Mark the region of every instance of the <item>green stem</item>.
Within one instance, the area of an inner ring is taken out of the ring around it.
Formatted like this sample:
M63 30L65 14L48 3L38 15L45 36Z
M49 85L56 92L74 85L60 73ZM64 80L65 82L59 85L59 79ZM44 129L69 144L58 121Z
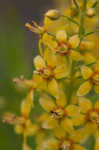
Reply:
M69 105L71 102L72 95L74 90L73 91L74 87L73 84L74 86L75 77L74 79L75 73L75 61L72 65L70 76L71 77L68 89L69 91L69 93L67 99Z
M84 32L84 20L86 8L87 2L87 0L84 0L83 5L83 7L80 11L80 20L79 33L80 39L82 39Z
M77 22L73 19L72 18L62 14L61 17L65 17L66 18L71 22L79 26L79 23Z
M89 32L84 35L85 37L95 33L98 32L99 32L99 29L97 29L97 30Z
M56 39L56 36L52 33L47 31L46 33Z
M58 40L56 39L56 35L55 35L52 33L47 31L46 33L50 36L52 36L54 40L58 43Z

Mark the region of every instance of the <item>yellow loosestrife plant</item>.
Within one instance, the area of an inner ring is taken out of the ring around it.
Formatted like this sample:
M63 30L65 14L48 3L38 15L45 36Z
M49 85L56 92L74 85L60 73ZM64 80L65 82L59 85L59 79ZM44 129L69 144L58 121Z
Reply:
M14 126L15 132L23 135L23 150L30 150L34 149L39 150L99 150L99 61L95 58L93 54L94 44L93 40L90 40L89 36L93 36L98 30L94 30L94 24L92 25L93 20L98 19L95 17L96 9L98 5L98 1L94 0L72 0L69 7L65 12L61 12L57 10L52 9L45 13L43 26L39 26L36 22L32 21L32 25L26 22L26 27L33 32L39 35L40 39L38 43L39 47L40 54L34 58L33 63L35 67L33 72L33 76L31 80L25 79L22 77L12 79L15 83L27 89L27 96L21 103L20 117L10 113L6 113L3 117L3 122L8 123ZM35 103L35 91L39 95L37 100L39 104L42 109L41 113L36 114L35 111L32 113L35 113L35 117L33 119L31 111L37 107ZM35 137L35 148L30 146L27 139L31 136Z

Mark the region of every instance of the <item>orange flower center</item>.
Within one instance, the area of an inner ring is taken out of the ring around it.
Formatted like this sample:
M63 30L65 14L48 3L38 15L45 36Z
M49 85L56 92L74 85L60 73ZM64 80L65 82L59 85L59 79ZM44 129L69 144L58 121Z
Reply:
M71 48L70 44L66 44L65 42L58 43L58 46L56 48L56 53L59 53L61 55L68 55L70 52L70 48Z
M55 119L60 119L64 117L66 115L64 109L62 108L55 108L55 109L51 111L51 117Z
M99 85L99 72L94 72L96 73L93 73L92 77L90 79L91 83L96 84L94 85Z
M97 124L99 125L99 110L90 110L87 115L87 120Z
M60 148L60 150L72 150L73 144L74 143L70 140L65 139L61 141L59 146Z
M54 77L53 68L49 66L48 67L38 70L37 69L37 74L41 75L43 79L48 80L50 80Z

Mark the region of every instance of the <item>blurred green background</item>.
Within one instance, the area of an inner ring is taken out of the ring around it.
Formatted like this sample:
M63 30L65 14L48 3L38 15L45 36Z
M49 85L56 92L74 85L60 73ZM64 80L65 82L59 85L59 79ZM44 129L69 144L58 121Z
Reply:
M20 105L21 101L24 97L24 92L20 91L16 89L12 80L14 77L18 77L23 74L26 78L30 78L32 75L33 68L32 63L33 58L37 52L37 44L38 36L32 33L26 29L24 25L26 22L30 22L34 20L38 23L42 23L43 14L50 8L52 8L53 4L53 0L37 0L39 1L31 0L28 1L24 0L2 0L0 4L0 150L21 150L22 144L22 137L15 134L13 130L13 127L6 125L2 123L2 116L4 112L12 112L16 114L20 114Z

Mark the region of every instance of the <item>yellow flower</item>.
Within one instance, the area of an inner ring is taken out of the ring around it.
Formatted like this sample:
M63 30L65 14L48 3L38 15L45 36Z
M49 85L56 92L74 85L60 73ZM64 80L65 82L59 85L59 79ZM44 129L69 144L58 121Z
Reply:
M47 120L43 123L43 127L47 129L48 128L54 128L58 126L58 120L61 120L61 126L68 132L70 132L74 130L73 127L73 123L75 121L79 112L79 108L77 106L73 105L67 105L66 107L66 98L63 93L60 93L60 98L58 99L56 99L56 105L54 102L50 97L45 95L41 97L39 101L41 106L42 106L44 110L48 113L49 116ZM73 122L71 121L73 120Z
M55 137L54 138L50 138L44 142L44 149L53 150L61 150L59 149L63 150L67 149L68 150L87 150L82 146L80 145L79 142L76 141L75 143L75 135L74 138L71 131L71 134L67 135L67 134L63 128L59 127L58 127L54 129L54 133Z
M86 98L83 97L79 99L80 112L82 113L84 119L83 120L82 122L81 120L81 124L84 125L85 123L84 129L85 127L85 135L89 135L87 134L91 135L89 134L94 134L98 132L99 118L99 100L97 100L95 104L94 103L94 107L92 104L90 100ZM79 114L78 115L79 117Z
M58 39L58 42L56 48L55 47L56 53L57 54L59 54L63 59L65 57L66 60L66 56L69 56L70 62L72 60L76 61L80 61L83 60L83 56L80 54L81 53L76 50L72 50L78 47L80 40L78 35L76 35L69 37L69 39L67 42L67 35L65 31L58 31L56 34L56 38ZM58 36L58 38L57 37Z
M34 72L33 81L34 85L36 88L48 90L48 92L57 98L59 95L59 90L58 86L57 79L61 79L67 76L68 75L68 71L66 66L64 65L60 65L60 66L55 64L54 61L55 63L55 56L52 56L49 51L49 49L45 54L45 55L44 60L41 56L37 56L34 60L34 64L36 69ZM47 52L48 55L46 55Z
M77 95L79 96L83 96L89 93L92 87L94 87L95 92L98 94L99 92L99 68L97 67L98 68L94 67L94 71L88 67L86 66L82 66L81 69L81 73L83 77L83 78L85 81L82 85L81 83L79 90L78 88Z

